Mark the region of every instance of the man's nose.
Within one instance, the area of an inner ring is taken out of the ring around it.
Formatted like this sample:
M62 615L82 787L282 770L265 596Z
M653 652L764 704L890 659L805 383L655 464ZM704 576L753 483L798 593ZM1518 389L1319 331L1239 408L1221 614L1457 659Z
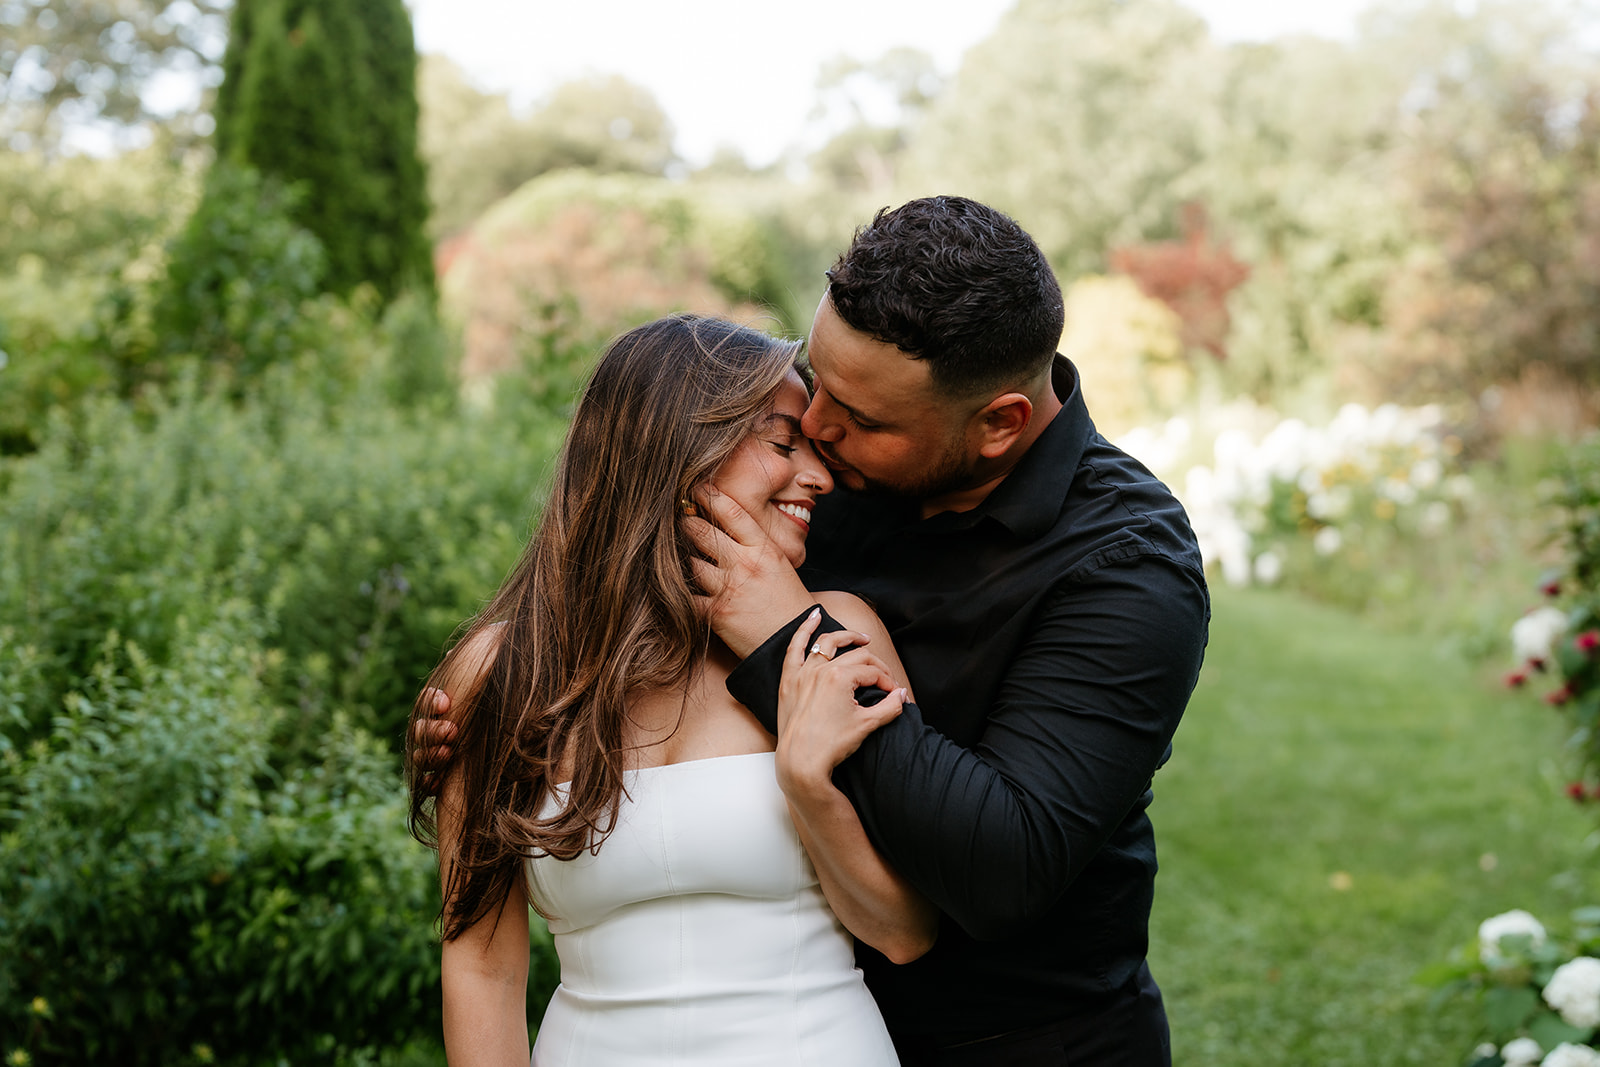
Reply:
M812 399L801 419L801 431L809 438L826 442L836 442L844 436L844 430L837 418L827 411L826 394L819 391Z

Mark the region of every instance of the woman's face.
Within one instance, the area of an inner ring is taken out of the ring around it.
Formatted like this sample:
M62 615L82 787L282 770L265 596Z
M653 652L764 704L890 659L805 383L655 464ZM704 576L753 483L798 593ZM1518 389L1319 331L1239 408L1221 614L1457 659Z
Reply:
M790 371L775 399L772 409L714 474L711 484L736 502L755 519L795 567L805 560L805 541L809 531L812 502L833 488L832 477L799 427L810 398L797 372Z

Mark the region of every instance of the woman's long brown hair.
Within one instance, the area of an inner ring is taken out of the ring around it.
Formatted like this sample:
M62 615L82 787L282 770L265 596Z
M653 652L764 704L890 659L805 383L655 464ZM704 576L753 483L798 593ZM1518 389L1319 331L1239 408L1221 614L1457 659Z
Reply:
M487 653L493 659L473 691L455 697L466 706L451 709L459 730L444 781L460 808L453 860L445 876L444 939L454 939L480 918L497 913L517 879L527 891L526 859L543 854L566 860L598 847L614 826L626 767L625 710L630 692L686 686L709 645L709 629L695 602L689 567L691 545L682 529L680 503L732 454L771 406L799 346L720 320L682 315L656 320L616 338L601 357L577 407L537 531L506 581L428 678L428 686L481 672L455 658ZM412 834L425 843L438 846L436 811L414 765L408 765ZM570 786L553 793L564 761L571 771ZM410 725L424 713L420 697Z

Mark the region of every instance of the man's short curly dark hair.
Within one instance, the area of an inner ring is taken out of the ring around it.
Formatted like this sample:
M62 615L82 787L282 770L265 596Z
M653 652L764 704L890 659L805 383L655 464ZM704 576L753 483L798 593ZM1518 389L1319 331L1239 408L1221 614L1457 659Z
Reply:
M913 200L897 208L880 210L871 223L857 231L851 244L828 273L831 305L846 325L928 363L934 387L945 396L963 396L1025 383L1044 371L1056 350L1064 323L1061 289L1039 246L1011 217L963 196L938 196Z

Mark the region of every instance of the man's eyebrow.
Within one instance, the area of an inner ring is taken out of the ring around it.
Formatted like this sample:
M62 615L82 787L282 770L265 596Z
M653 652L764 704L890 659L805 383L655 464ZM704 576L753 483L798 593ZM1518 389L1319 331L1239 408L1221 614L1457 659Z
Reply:
M864 414L855 408L838 399L838 397L830 393L830 396L835 404L859 422L877 425L881 425L883 421Z

